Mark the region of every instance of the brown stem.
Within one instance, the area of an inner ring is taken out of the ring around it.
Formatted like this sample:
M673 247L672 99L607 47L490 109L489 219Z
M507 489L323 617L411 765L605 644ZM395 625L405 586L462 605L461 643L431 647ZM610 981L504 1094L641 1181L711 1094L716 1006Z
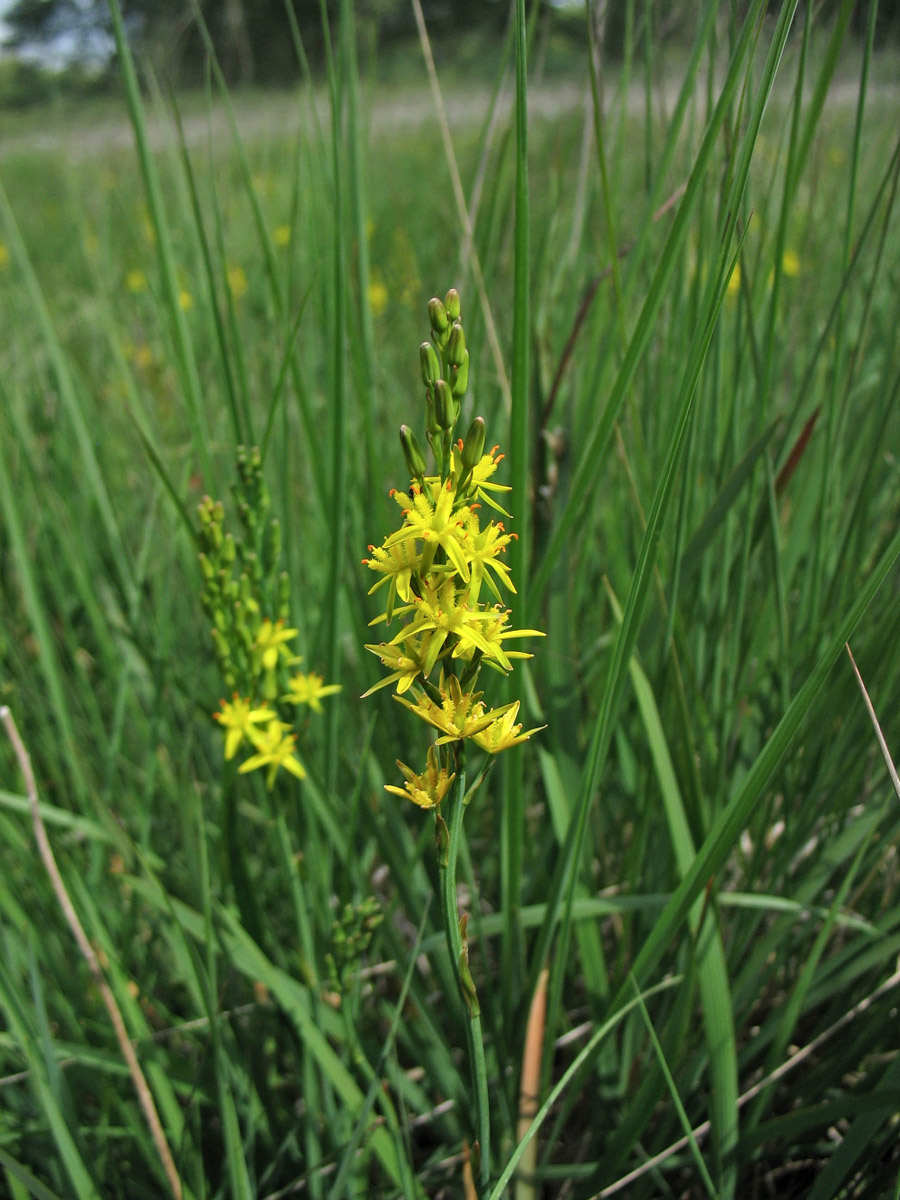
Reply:
M58 868L41 815L30 757L22 740L11 712L7 706L1 706L0 716L10 740L24 778L35 836L41 858L50 879L55 895L99 991L112 1023L119 1046L128 1068L172 1193L176 1200L182 1200L182 1185L149 1088L115 999L107 983L97 955L88 938L72 903Z

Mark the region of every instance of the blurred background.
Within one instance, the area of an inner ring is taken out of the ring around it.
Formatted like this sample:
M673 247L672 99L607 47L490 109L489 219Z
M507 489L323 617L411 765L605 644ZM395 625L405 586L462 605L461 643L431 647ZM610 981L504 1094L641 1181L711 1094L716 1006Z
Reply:
M157 76L183 88L202 85L206 61L194 13L201 10L229 86L283 87L297 80L298 72L288 9L289 3L301 36L308 70L315 75L324 69L320 2L313 0L121 0L133 50ZM52 100L116 92L118 81L107 0L0 0L0 110L31 107ZM423 0L422 9L442 68L488 77L493 73L492 55L505 38L512 8L505 0ZM362 67L376 72L381 79L402 80L407 73L421 71L415 47L416 30L413 6L406 0L360 0L354 5ZM538 56L543 72L559 73L583 58L584 6L581 0L541 0ZM653 6L656 42L689 45L696 25L697 7L691 0L661 0ZM606 58L621 53L631 0L610 0L594 7ZM875 48L898 42L900 0L880 0ZM851 29L858 40L863 36L872 0L863 0L855 6ZM829 22L838 6L837 0L816 4L817 21ZM723 5L723 19L739 21L744 4ZM328 10L337 9L337 0L328 0Z

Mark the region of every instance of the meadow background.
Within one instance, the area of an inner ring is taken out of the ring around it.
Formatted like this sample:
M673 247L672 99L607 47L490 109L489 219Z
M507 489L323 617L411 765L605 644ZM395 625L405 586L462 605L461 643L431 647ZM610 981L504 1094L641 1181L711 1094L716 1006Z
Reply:
M380 66L347 1L325 13L321 65L310 68L297 26L295 86L277 93L231 90L212 57L196 90L174 94L155 70L136 71L119 25L119 94L5 116L0 170L0 692L31 754L44 821L67 889L141 1061L183 1196L870 1197L899 1196L900 800L844 646L848 639L889 749L900 746L900 412L897 44L874 5L624 5L614 51L591 6L561 35L551 11L518 3L487 55L454 58L452 35L435 47L438 95L417 41ZM547 631L510 683L482 680L546 730L501 758L469 809L459 892L483 1014L493 1126L489 1188L471 1179L472 1109L462 1010L441 932L433 819L382 790L424 757L427 739L385 690L360 702L381 669L362 648L380 606L359 559L397 525L390 489L408 486L396 429L425 423L417 346L428 334L427 299L458 287L472 363L464 420L481 413L513 490L513 623ZM173 1192L90 968L79 952L37 851L20 764L5 734L0 742L0 1191L12 1197L155 1197ZM196 506L206 493L222 500L233 529L237 446L261 445L304 666L343 688L298 727L307 780L235 775L211 716L224 692L200 598ZM526 1146L519 1093L527 1044L540 1111ZM370 934L336 986L327 956L364 926Z

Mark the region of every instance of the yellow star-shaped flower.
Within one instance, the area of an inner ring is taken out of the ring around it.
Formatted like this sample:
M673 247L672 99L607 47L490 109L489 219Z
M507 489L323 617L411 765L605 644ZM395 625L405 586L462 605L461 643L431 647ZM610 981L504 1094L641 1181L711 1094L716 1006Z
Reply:
M250 700L241 698L235 691L231 702L221 700L221 711L212 715L226 729L225 748L225 760L232 759L243 740L252 736L254 725L271 720L273 713L265 704L253 710Z
M267 786L270 790L279 769L283 767L300 779L306 777L306 771L299 759L294 754L296 739L295 735L284 733L290 727L276 718L271 718L264 732L253 730L252 739L257 752L238 767L239 773L246 773L264 766L268 766L267 779Z
M414 702L398 695L394 698L444 735L437 740L438 745L474 736L489 726L495 718L510 706L486 712L481 699L482 693L463 692L457 678L451 675L447 682L442 672L439 687L442 699L439 705L426 694L419 695Z
M314 673L306 673L298 672L289 681L289 693L282 698L291 703L298 704L308 704L315 712L322 712L320 701L322 697L338 693L341 689L341 685L324 685L322 676Z
M434 746L428 748L426 770L418 775L398 759L397 764L404 775L406 780L404 787L400 788L393 785L385 785L385 790L401 797L409 799L419 807L427 809L437 807L441 802L455 777L455 773L449 775L446 768L439 766Z
M499 753L529 739L535 733L546 726L538 727L521 734L522 725L515 722L520 706L519 700L501 710L496 710L490 714L494 718L488 725L473 736L473 740L483 749L492 754Z
M268 671L274 670L280 654L288 658L292 657L285 644L298 634L298 629L285 628L285 622L281 620L274 622L267 618L261 623L254 642L254 650L258 654L263 667Z

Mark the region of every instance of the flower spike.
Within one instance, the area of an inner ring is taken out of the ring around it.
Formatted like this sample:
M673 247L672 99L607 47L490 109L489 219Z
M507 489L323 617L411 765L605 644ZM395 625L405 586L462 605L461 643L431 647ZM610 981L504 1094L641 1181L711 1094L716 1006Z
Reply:
M399 629L389 641L366 645L388 671L365 695L394 684L396 699L436 732L425 773L417 774L401 763L405 785L386 789L424 808L437 808L452 779L452 745L468 740L492 756L529 739L537 730L524 732L517 721L520 701L489 709L476 686L482 664L509 673L516 659L531 657L527 651L510 649L510 642L544 635L537 629L513 629L502 595L517 594L505 553L515 535L496 520L485 520L479 512L482 503L510 518L494 497L511 489L493 479L503 456L496 445L486 453L485 421L476 415L463 438L454 434L468 380L469 356L458 293L452 288L443 301L435 297L428 304L432 340L419 346L420 370L426 393L425 432L435 460L434 474L426 474L425 456L410 426L401 426L400 438L410 480L410 488L390 493L402 513L400 523L362 562L379 576L369 593L388 583L387 606L371 625L399 620Z

